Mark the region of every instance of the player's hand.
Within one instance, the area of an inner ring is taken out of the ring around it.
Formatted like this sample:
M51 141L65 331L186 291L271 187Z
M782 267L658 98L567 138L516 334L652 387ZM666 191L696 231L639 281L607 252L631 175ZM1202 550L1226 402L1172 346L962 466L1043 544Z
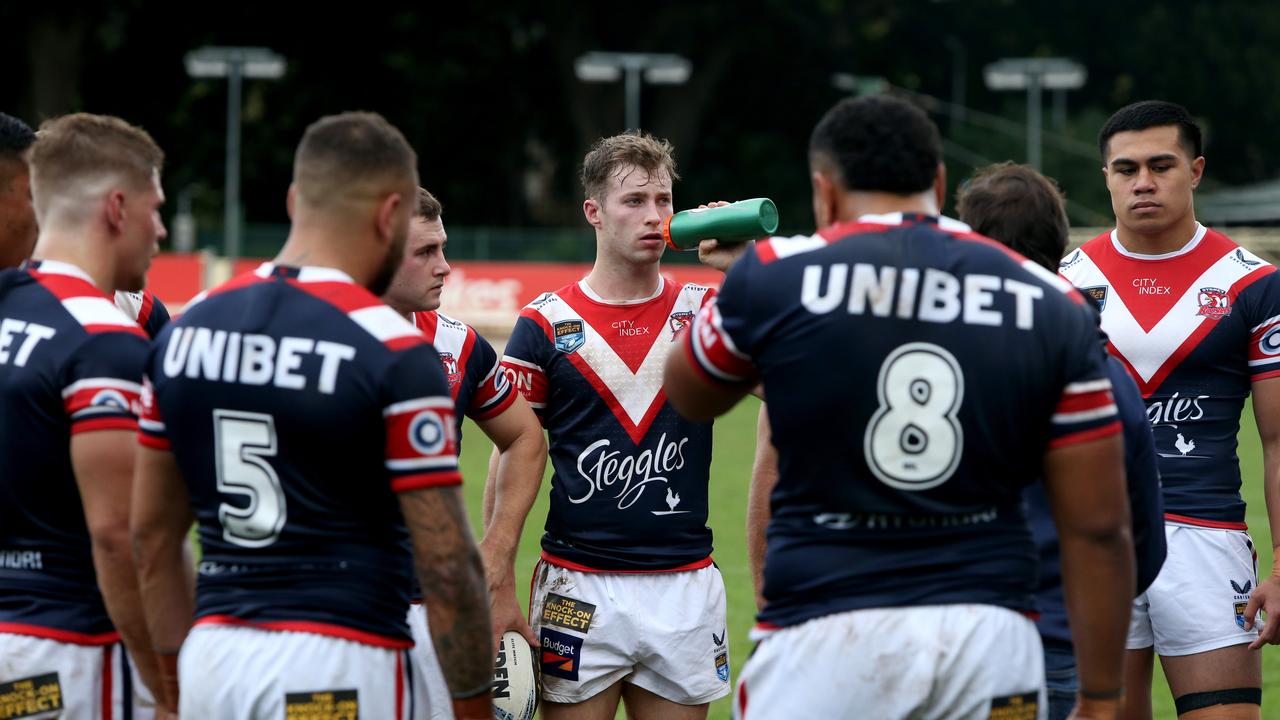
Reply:
M452 708L456 720L492 720L494 713L491 697L487 693L479 697L462 700L452 700Z
M698 248L698 256L701 263L725 273L735 260L744 252L750 243L738 243L722 246L714 239L708 239L700 242ZM698 208L713 208L732 204L726 201L716 201L703 205Z
M1259 637L1250 644L1249 648L1255 650L1266 644L1280 644L1280 624L1274 622L1266 623L1263 618L1256 616L1259 610L1265 612L1267 617L1276 617L1275 613L1280 611L1280 578L1274 575L1261 581L1251 594L1244 612L1245 629L1250 630L1258 627Z
M505 553L496 551L482 540L479 544L490 601L490 617L495 649L499 645L503 634L510 629L520 633L532 647L539 647L540 643L529 624L516 598L513 573L508 564L501 560Z

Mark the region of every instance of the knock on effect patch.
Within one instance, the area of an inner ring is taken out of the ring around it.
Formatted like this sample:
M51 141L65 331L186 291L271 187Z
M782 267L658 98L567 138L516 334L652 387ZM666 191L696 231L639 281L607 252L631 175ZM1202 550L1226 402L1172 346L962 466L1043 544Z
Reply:
M63 709L63 697L57 672L41 675L0 684L0 720L16 720Z
M542 616L543 623L553 625L585 634L589 633L590 625L597 607L593 604L552 593L548 593L543 609Z
M991 705L990 720L1036 720L1038 713L1038 694L1033 692L1024 694L993 698Z
M359 710L357 693L356 689L342 690L286 693L286 720L359 720Z

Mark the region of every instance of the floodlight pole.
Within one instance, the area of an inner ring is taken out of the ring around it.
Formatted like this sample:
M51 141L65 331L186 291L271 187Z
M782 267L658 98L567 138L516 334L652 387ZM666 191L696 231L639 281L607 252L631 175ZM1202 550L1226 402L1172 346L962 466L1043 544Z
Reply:
M1080 64L1065 58L1006 58L990 64L984 69L984 79L989 90L1025 90L1027 94L1027 163L1038 170L1042 167L1042 89L1054 90L1060 94L1069 89L1077 89L1083 86L1087 75L1085 68Z

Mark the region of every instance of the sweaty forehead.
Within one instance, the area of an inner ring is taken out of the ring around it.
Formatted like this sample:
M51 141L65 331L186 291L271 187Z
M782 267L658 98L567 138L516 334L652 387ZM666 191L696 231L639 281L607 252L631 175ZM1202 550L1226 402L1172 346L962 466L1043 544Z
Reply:
M651 193L670 192L672 183L669 172L663 168L653 173L633 165L627 165L620 168L613 174L610 184L610 191L627 193L639 191Z
M1108 163L1121 159L1141 163L1154 156L1174 154L1179 158L1189 156L1190 150L1181 143L1178 126L1173 125L1148 128L1143 130L1118 132L1108 140Z

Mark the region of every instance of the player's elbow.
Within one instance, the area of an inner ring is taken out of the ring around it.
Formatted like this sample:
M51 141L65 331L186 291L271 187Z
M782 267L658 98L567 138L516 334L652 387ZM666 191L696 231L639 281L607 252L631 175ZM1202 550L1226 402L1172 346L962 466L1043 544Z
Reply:
M116 563L122 561L131 564L133 555L132 548L131 533L127 521L119 518L89 523L89 531L94 553L100 558Z

